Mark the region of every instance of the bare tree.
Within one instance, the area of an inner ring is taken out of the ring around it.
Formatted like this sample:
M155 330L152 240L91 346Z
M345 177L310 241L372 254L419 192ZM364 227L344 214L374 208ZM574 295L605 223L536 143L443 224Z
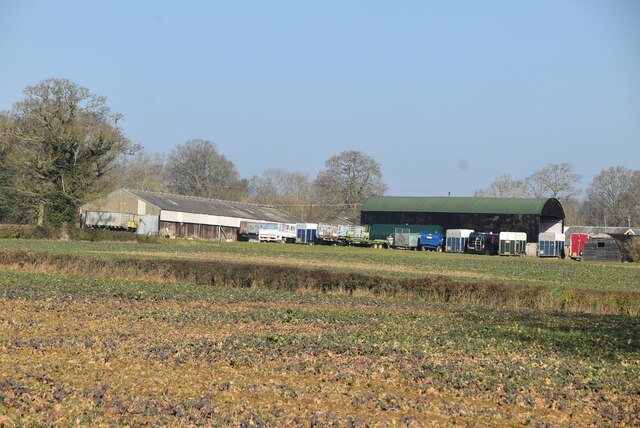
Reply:
M267 204L277 206L290 213L304 219L310 219L312 215L313 195L313 185L309 178L308 174L301 172L289 172L279 169L268 169L260 176L255 176L250 180L249 191L251 200L256 203Z
M593 179L587 192L587 199L584 204L591 221L595 224L605 224L609 226L617 226L636 225L640 219L640 171L618 166L603 170Z
M214 143L207 140L195 139L187 141L184 145L178 145L170 154L168 160L169 188L174 192L185 195L212 198L241 200L243 195L237 195L241 188L243 193L246 193L246 181L241 180L234 164L218 151Z
M321 205L330 209L326 211L325 215L341 216L355 223L359 223L359 209L368 196L382 195L386 192L387 187L383 180L380 164L371 157L359 151L346 151L330 158L325 163L326 169L320 172L315 180L315 184Z
M525 180L529 196L537 198L551 197L561 199L568 199L577 196L579 192L574 184L582 177L578 174L573 172L573 166L567 162L560 164L550 164L543 168L535 172Z
M130 159L124 159L118 167L118 187L122 187L131 189L158 192L167 192L168 188L167 184L168 178L165 156L161 154L152 155L143 150Z
M495 179L488 188L477 190L474 194L475 197L494 197L517 198L524 197L526 193L526 189L522 180L515 180L509 175L502 175Z
M278 202L283 194L283 182L285 179L287 173L283 170L279 169L266 169L261 176L254 176L250 179L249 186L249 192L250 198L253 202L261 204L273 204Z
M122 116L111 112L104 97L94 95L86 88L64 79L47 79L34 86L27 87L24 92L25 98L14 105L9 122L3 121L2 135L11 140L12 148L7 160L12 166L14 174L11 179L11 187L14 198L29 207L39 224L72 221L77 217L77 209L86 199L114 165L117 157L124 153L131 153L138 148L131 144L117 125Z

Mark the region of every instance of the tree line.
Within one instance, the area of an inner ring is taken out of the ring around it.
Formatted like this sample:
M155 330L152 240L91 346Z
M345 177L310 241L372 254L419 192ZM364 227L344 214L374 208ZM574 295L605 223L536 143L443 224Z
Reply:
M104 98L67 79L47 79L25 89L23 99L15 103L11 112L0 112L0 223L57 224L77 221L79 206L118 188L163 192L276 206L308 221L349 222L358 223L360 207L367 197L384 194L387 190L378 161L359 151L345 151L327 159L323 170L313 177L304 172L291 172L280 169L269 169L250 178L241 178L234 164L210 140L194 139L178 145L167 154L150 154L127 138L118 123L123 117L111 111ZM584 194L575 185L581 178L568 163L548 165L523 179L515 179L508 175L499 176L486 188L477 190L473 196L506 197L555 197L561 201L567 215L567 224L608 225L612 226L637 225L640 218L640 171L619 167L604 169L595 177Z
M498 176L487 188L477 189L473 196L500 197L527 197L542 198L551 197L556 198L562 203L566 218L565 224L570 225L617 226L637 226L640 221L640 171L618 166L603 169L594 177L585 191L578 188L577 184L581 178L568 162L558 164L550 164L523 179L515 179L508 175Z
M380 164L371 157L359 151L345 151L328 159L323 170L314 178L303 172L289 172L279 169L269 169L259 176L241 178L233 162L220 153L213 141L194 139L178 145L168 155L148 153L127 138L118 124L122 116L111 111L103 97L91 93L88 89L66 79L47 79L25 89L23 100L16 102L10 112L0 112L0 222L15 223L59 224L63 222L76 222L80 205L121 187L132 189L273 205L309 221L343 221L358 222L360 206L368 196L385 194L387 187L383 180Z

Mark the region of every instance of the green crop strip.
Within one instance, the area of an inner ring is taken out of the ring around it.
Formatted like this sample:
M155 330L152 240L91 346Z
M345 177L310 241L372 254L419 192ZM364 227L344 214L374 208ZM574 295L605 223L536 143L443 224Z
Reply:
M194 241L162 241L158 243L116 243L36 240L6 240L0 240L0 250L16 250L110 258L191 259L219 260L229 263L250 263L277 266L300 266L315 267L337 271L411 278L435 275L459 281L476 281L540 285L556 288L573 288L612 291L640 291L640 269L637 264L584 263L567 260L556 260L529 258L512 258L383 250L375 250L367 248L333 247L254 243L225 243Z

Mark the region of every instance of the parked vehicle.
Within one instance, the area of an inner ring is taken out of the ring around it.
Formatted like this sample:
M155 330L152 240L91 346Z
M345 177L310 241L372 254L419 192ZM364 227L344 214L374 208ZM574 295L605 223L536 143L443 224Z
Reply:
M496 255L499 253L499 235L494 233L473 232L469 236L467 247L467 252L473 254Z
M388 240L390 248L397 248L427 251L425 250L441 252L444 250L446 235L441 233L422 232L418 233L411 233L407 231L410 229L396 229L396 232Z
M445 233L442 227L438 225L413 225L391 224L374 224L370 226L369 233L369 239L373 241L380 240L386 241L389 236L394 233L396 228L408 229L410 233L430 232L435 233Z
M238 230L238 240L258 242L259 238L260 229L267 227L277 227L275 223L260 222L252 221L241 221L240 226Z
M571 234L570 243L570 255L571 259L577 260L581 260L584 247L586 243L589 239L591 235L585 234L575 233Z
M344 236L347 242L351 245L355 245L366 244L369 239L369 226L345 225L340 227L340 236Z
M504 256L525 256L526 254L527 235L523 232L499 232L499 255Z
M562 233L547 232L539 234L538 243L538 257L548 257L565 258L565 253L564 249L565 241L565 235Z
M316 242L319 244L336 244L341 242L344 238L340 236L341 229L340 225L332 224L320 223L317 225ZM346 233L345 229L342 233Z
M474 230L468 229L450 229L446 231L446 252L455 253L465 253L467 250L467 244L469 239L469 235L474 232Z
M296 243L314 245L317 237L318 223L297 223L296 226Z
M368 243L369 235L369 226L364 226L337 224L318 223L315 241L318 244L341 245L360 245Z
M296 236L296 224L280 223L275 223L276 228L271 226L275 224L270 224L266 227L260 228L259 231L258 238L260 242L279 242L284 243L288 242L291 243L295 242Z
M238 239L243 241L264 242L294 242L296 235L296 224L252 221L241 221L238 231Z

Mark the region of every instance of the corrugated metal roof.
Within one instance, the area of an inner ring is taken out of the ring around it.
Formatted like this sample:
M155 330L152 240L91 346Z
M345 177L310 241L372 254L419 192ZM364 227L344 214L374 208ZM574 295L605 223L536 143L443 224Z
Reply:
M140 199L157 207L162 210L190 213L232 217L287 223L297 223L301 221L300 219L275 207L230 201L162 193L154 192L123 189L127 192Z
M415 212L460 213L499 214L541 214L545 205L550 200L546 198L500 198L478 197L405 197L383 196L374 196L368 198L362 206L361 211L382 211Z
M626 227L615 227L593 226L570 226L565 229L565 234L569 236L576 233L593 235L601 233L610 234L624 234L630 229Z
M624 234L628 232L629 228L623 227L615 227L593 226L572 226L565 228L565 245L571 245L571 234L584 234L592 236L599 234Z

